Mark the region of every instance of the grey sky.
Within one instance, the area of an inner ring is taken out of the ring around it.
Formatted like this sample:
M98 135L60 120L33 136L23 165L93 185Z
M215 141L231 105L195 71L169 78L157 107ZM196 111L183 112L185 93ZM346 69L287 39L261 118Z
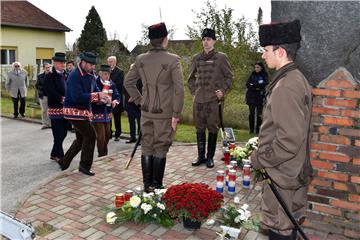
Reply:
M180 1L168 0L133 0L129 1L119 0L63 0L55 4L55 2L46 0L28 0L30 2L44 11L73 30L72 32L66 34L66 42L72 44L80 35L84 25L89 9L94 5L100 16L107 33L108 39L113 39L116 33L116 38L121 41L131 50L141 38L141 24L150 25L161 21L160 17L159 8L161 8L162 19L167 25L175 28L174 39L188 39L185 33L186 25L191 25L195 15L192 10L199 12L204 5L205 0L184 0ZM243 16L251 21L255 21L259 7L263 8L263 17L264 23L270 22L270 0L217 0L216 3L220 9L226 5L234 10L234 14L236 18Z

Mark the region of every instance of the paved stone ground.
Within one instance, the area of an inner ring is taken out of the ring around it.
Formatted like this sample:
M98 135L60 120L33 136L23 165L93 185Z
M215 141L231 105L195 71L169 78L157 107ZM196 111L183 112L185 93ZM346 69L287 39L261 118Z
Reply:
M110 225L105 222L105 214L103 207L113 204L115 194L142 185L142 179L139 149L129 169L124 171L124 166L130 155L130 151L124 151L112 156L105 157L98 161L94 162L93 169L96 173L92 178L79 173L77 170L63 173L45 185L36 190L23 204L15 216L30 222L35 226L45 223L53 226L54 230L37 239L189 239L220 239L215 232L220 230L218 226L208 226L204 224L200 230L192 231L185 230L180 222L173 227L168 229L152 224L137 225L129 222L121 225ZM191 164L196 152L196 147L192 145L174 145L168 155L164 182L167 186L184 182L203 182L215 188L216 171L224 168L223 162L215 161L215 169L208 169L204 166L192 168ZM247 201L254 216L259 211L260 195L260 183L249 196ZM239 239L255 240L267 239L267 237L252 231L243 231ZM239 174L238 178L236 195L241 198L249 191L241 188L241 178ZM225 202L233 202L233 195L225 194ZM216 159L220 159L221 150L217 150ZM311 239L321 239L312 237Z

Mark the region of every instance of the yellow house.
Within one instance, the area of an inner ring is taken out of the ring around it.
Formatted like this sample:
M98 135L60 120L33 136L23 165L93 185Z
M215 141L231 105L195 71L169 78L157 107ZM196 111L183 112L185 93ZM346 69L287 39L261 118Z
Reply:
M72 31L70 29L38 8L27 1L5 1L1 0L1 38L0 42L1 56L1 70L2 79L7 71L11 66L14 61L19 61L25 68L28 72L30 79L35 77L41 64L47 62L51 63L51 59L55 52L66 52L65 39L65 32Z

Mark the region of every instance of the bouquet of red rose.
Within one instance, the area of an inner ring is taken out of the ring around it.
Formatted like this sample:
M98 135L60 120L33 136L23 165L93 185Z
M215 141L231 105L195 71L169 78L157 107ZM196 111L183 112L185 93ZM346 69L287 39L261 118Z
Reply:
M167 210L172 217L175 217L189 219L193 221L198 221L200 222L208 218L208 216L218 210L221 206L225 198L219 193L208 187L208 185L200 183L183 183L183 184L171 186L162 197L162 200L165 204Z

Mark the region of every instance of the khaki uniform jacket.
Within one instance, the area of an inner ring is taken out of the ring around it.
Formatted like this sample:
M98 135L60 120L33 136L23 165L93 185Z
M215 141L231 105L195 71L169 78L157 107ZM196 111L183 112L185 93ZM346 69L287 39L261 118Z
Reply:
M225 94L229 89L231 85L233 77L232 69L228 60L226 54L213 50L208 54L202 53L198 53L193 57L188 80L188 84L191 94L195 97L194 102L199 103L204 103L214 101L218 101L215 92L217 90L221 90Z
M263 113L263 122L261 126L259 137L259 148L251 156L252 165L256 169L264 168L277 185L284 189L296 189L305 185L305 178L309 176L302 176L309 163L309 143L311 135L310 127L312 99L311 88L303 74L297 69L288 72L278 82L274 87L271 94L267 96L266 103Z
M141 105L142 112L142 116L150 118L162 119L174 117L179 118L183 109L184 99L184 86L183 75L179 56L172 54L161 48L154 48L146 53L142 54L137 57L135 62L130 69L124 81L124 85L131 98L132 98L137 105ZM143 85L142 96L136 86L138 79L141 79Z

